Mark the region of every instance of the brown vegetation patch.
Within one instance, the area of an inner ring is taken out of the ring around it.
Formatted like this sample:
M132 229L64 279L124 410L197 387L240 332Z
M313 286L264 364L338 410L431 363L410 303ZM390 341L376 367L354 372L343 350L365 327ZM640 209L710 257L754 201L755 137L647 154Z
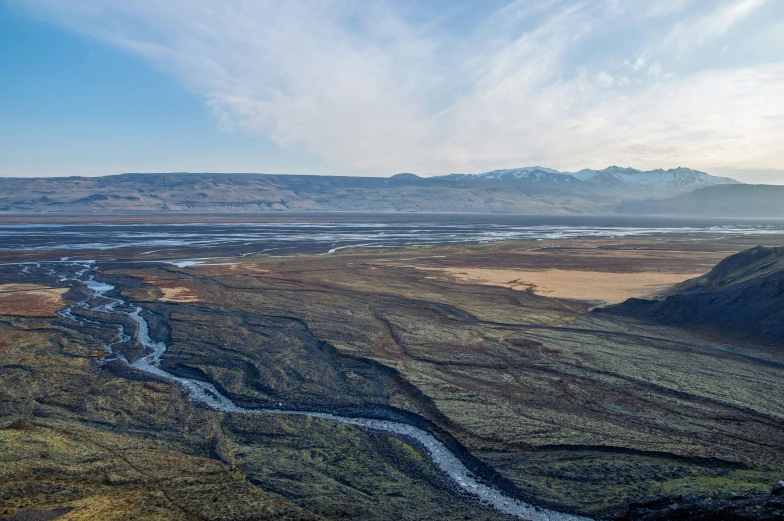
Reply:
M592 239L545 241L508 241L472 247L442 247L438 249L449 255L388 258L387 263L398 264L404 262L434 268L447 266L457 268L485 268L531 270L549 269L625 273L660 272L669 273L706 272L725 257L745 248L737 244L706 243L701 239L679 241L670 239L628 238L623 240L605 239ZM760 245L761 237L750 245Z
M537 348L542 347L541 343L533 340L521 339L517 339L514 338L510 339L505 340L511 344L519 347L528 348Z
M62 306L61 295L69 290L65 288L55 288L33 284L5 284L0 286L0 315L8 315L30 317L52 317L57 316L55 311Z
M187 303L200 302L201 300L195 292L191 288L183 287L160 287L161 292L163 293L163 297L159 298L159 300L167 302Z
M256 264L248 263L234 263L230 264L221 265L225 270L231 273L246 274L265 274L270 273L270 270L263 268Z
M181 303L194 303L202 301L196 289L195 288L182 285L182 281L173 277L162 277L151 275L142 275L144 283L152 286L161 292L161 296L157 296L157 300L164 302Z
M654 272L626 273L622 274L594 271L572 270L528 270L481 268L416 268L438 271L454 282L499 286L551 297L590 301L600 301L608 303L618 303L633 297L641 297L655 293L685 280L699 276L699 273L668 273Z

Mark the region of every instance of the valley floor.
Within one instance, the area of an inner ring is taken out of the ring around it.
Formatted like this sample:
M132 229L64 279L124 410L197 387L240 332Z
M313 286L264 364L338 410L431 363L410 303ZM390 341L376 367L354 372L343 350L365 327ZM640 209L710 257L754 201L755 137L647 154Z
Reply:
M717 498L768 490L784 475L784 352L779 347L731 340L713 331L685 331L590 311L600 303L646 294L708 270L722 258L756 244L784 244L784 236L681 236L650 238L502 242L493 244L343 251L328 255L230 257L179 267L134 250L79 252L80 258L97 260L98 279L115 285L119 296L144 308L154 338L168 344L162 367L177 375L209 381L238 404L247 407L281 407L389 418L413 423L432 432L480 476L509 493L543 507L599 518L624 517L628 502L672 493ZM131 332L133 325L76 307L73 312L100 325L79 326L51 312L83 298L84 288L17 265L2 265L0 304L0 517L52 519L507 519L467 497L444 476L412 439L321 419L218 412L195 407L178 387L103 361L105 344L119 325ZM23 252L4 262L58 259L73 252ZM130 360L145 354L131 338L119 350ZM11 291L24 292L24 301L8 297Z

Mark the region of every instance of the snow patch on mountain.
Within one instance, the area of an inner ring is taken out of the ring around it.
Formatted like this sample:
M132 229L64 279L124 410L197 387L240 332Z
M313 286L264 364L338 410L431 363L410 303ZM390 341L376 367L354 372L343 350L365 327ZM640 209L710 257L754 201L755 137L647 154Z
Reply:
M479 174L452 174L444 176L439 176L440 179L459 181L494 181L515 182L532 185L561 186L571 186L580 184L579 180L569 174L545 167L534 166L524 168L500 170Z
M437 177L443 178L461 180L497 180L530 179L534 180L547 178L553 174L560 175L568 175L553 169L537 166L521 168L498 170L477 174L451 174Z
M603 188L646 188L664 190L688 191L709 186L741 183L731 178L715 176L700 171L679 167L674 169L643 171L631 168L612 166L602 170L583 169L578 172L564 172L539 166L500 170L477 174L452 174L438 178L451 180L496 181L516 181L528 184L575 186L591 186Z
M659 169L648 171L642 171L631 168L612 166L602 170L594 170L586 169L570 174L580 180L596 184L604 184L611 181L617 181L626 185L663 188L682 188L693 189L724 184L741 184L732 178L715 176L699 171L681 167L667 170Z

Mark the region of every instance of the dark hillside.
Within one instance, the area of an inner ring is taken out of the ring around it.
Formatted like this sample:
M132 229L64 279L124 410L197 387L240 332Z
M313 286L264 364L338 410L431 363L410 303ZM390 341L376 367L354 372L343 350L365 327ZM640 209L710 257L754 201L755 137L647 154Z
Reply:
M759 246L731 256L721 262L705 275L682 283L673 287L656 300L630 299L620 304L605 308L601 311L635 317L651 319L667 325L714 328L732 336L778 343L784 341L784 249Z

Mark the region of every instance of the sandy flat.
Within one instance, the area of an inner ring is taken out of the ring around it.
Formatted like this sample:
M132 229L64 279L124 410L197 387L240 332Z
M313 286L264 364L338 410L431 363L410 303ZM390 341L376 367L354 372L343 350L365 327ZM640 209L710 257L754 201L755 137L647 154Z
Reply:
M201 301L197 294L190 288L184 287L158 287L163 294L158 300L166 302L187 303L192 303Z
M696 277L703 273L663 273L659 272L615 273L592 271L564 270L557 269L536 271L528 270L481 268L416 268L431 271L436 271L456 282L501 286L555 298L564 298L591 301L602 301L609 304L621 302L629 298L646 296L688 279Z
M51 317L56 316L55 311L63 305L61 295L67 292L68 288L56 288L33 284L5 284L0 286L0 315L8 315L30 317Z
M201 299L197 291L191 287L182 286L182 281L173 277L167 277L143 275L142 277L145 284L152 286L159 290L163 294L156 299L163 302L182 303L192 303L201 302Z
M241 274L266 274L270 273L270 270L261 267L255 264L248 262L244 263L222 264L219 266L224 266L227 271L229 272Z

